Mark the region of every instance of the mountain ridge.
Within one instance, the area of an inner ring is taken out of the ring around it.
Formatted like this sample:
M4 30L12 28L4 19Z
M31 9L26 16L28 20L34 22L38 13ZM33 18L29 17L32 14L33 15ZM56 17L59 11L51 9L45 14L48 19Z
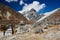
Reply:
M53 14L58 11L60 11L60 8L58 8L54 10L49 13L45 14L45 16L44 16L40 19L36 22L38 22L43 20L49 16Z

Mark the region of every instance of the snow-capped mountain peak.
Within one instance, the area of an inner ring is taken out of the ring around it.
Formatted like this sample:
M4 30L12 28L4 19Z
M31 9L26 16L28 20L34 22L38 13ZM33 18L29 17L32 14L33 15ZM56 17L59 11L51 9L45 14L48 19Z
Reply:
M36 21L41 18L42 15L39 15L36 11L35 9L30 9L32 10L23 12L24 17L26 17L29 21L34 20Z

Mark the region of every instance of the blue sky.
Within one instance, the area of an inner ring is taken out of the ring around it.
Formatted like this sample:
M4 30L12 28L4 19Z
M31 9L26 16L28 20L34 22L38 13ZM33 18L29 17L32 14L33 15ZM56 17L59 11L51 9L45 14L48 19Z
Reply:
M0 3L3 3L9 6L16 11L17 11L17 12L22 10L25 5L25 4L29 5L33 3L35 1L39 2L39 5L45 4L45 7L39 10L38 13L43 13L51 11L55 9L60 8L60 0L23 0L24 4L22 2L20 5L20 2L21 0L14 1L14 0L10 2L7 2L10 0L5 1L7 0L0 0Z

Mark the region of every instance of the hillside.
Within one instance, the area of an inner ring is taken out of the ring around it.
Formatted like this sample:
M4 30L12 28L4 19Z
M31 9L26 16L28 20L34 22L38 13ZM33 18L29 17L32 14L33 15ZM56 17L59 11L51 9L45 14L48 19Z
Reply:
M27 19L22 15L19 13L15 11L11 8L6 5L5 5L1 3L0 4L0 24L3 24L9 22L10 22L14 23L12 22L17 23L21 21L24 21L25 23L29 23Z
M48 23L56 24L60 24L60 8L58 9L53 13L49 16L44 19L43 21L47 22Z

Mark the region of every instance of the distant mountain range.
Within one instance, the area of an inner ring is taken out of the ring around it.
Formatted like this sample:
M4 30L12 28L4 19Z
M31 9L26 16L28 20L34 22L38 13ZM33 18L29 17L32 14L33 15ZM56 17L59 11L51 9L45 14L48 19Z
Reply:
M11 8L1 3L0 4L0 24L7 23L7 22L18 23L21 21L25 21L24 22L29 24L30 22L30 24L33 23L31 24L41 22L43 21L48 22L55 22L60 20L60 8L57 9L50 12L50 13L43 14L39 14L34 10L36 9L31 9L30 11L26 11L22 13L17 12L15 11Z

